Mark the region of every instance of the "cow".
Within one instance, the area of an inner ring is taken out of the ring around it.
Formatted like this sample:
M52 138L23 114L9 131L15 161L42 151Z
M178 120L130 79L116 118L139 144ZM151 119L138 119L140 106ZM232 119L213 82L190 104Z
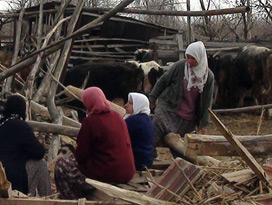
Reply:
M209 55L208 57L208 61L209 67L213 72L215 77L215 85L216 83L215 90L214 107L221 108L226 108L231 107L230 92L230 88L231 74L233 69L234 59L232 55L226 54L228 55L217 55L213 56Z
M234 62L234 67L232 72L231 87L232 100L241 108L244 104L244 99L246 95L250 92L254 102L254 104L262 104L266 103L266 99L271 88L270 78L272 70L272 54L271 50L265 47L261 47L254 45L248 45L243 48L236 58Z
M107 99L114 102L118 101L120 106L123 106L127 100L129 92L142 92L142 86L144 77L144 73L142 69L137 67L132 64L128 64L124 62L107 61L105 62L89 62L74 67L67 70L64 78L63 83L65 86L72 85L79 88L83 88L87 87L96 86L102 89ZM83 104L78 101L74 101L65 103L65 105L78 111L78 116L80 122L86 115ZM82 87L83 83L85 85Z
M142 91L147 95L150 93L155 84L159 78L164 72L164 71L158 63L154 61L145 62L141 62L135 61L129 60L131 61L126 61L126 63L131 64L133 64L138 68L142 69L144 73L144 78L142 86Z
M144 74L143 70L139 68L132 64L127 64L123 62L89 62L72 68L67 70L63 83L65 86L72 85L76 87L81 87L83 82L87 75L89 76L87 80L86 87L96 86L102 89L107 99L111 101L116 98L122 98L126 102L128 93L132 91L141 91L143 82Z

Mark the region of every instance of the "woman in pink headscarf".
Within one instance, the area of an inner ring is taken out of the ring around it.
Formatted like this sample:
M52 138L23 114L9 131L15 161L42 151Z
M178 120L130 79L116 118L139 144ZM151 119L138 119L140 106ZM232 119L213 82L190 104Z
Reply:
M74 189L80 184L84 184L85 177L94 179L108 183L126 183L131 179L136 171L133 156L130 139L126 124L121 115L111 109L110 105L101 89L97 87L91 87L83 91L82 99L89 115L83 120L77 139L77 146L75 152L75 159L68 158L70 159L61 158L56 164L55 175L57 188L60 193L60 197L70 199L82 197L82 191ZM69 165L72 164L72 169ZM69 179L67 184L67 179Z

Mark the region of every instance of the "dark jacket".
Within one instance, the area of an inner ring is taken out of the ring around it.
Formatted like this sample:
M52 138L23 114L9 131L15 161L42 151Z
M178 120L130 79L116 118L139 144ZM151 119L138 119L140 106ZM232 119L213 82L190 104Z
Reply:
M28 183L26 170L25 165L27 160L31 159L35 160L39 160L43 158L45 151L43 145L39 143L33 132L32 128L23 120L10 118L6 118L5 120L1 120L0 131L0 160L3 164L8 179L12 184L12 188L20 191L26 194L28 193Z
M135 162L136 168L136 170L144 170L146 165L147 168L150 168L153 162L153 134L154 134L152 122L147 114L137 114L129 117L125 120L127 124L128 129L130 136Z

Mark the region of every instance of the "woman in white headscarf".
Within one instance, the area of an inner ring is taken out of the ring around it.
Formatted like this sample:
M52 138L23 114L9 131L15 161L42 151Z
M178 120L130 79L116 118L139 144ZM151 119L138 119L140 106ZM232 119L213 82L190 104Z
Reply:
M199 131L204 132L204 127L208 125L209 117L208 108L210 108L212 104L212 97L214 80L214 76L212 72L208 67L206 50L203 42L199 41L190 44L187 48L185 53L186 59L177 62L158 80L149 96L152 110L155 106L156 101L157 102L154 116L152 121L154 126L154 133L155 145L158 144L163 136L171 132L180 134L182 137L187 133L194 131Z
M143 94L131 92L128 96L128 101L125 105L126 113L125 118L130 136L132 148L135 160L136 170L144 170L146 166L149 169L153 162L153 128L152 123L149 117L150 111L150 106L148 98Z

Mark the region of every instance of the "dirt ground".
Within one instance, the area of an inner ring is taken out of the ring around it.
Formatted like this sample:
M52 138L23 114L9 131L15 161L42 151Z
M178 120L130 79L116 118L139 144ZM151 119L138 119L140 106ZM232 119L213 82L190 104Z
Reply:
M216 114L218 118L222 121L226 128L227 128L235 135L257 135L257 131L259 126L259 131L258 135L265 135L272 134L272 119L267 119L269 118L264 116L260 121L261 115L262 114L248 113L238 113L240 114L234 113L236 114ZM220 131L219 131L215 125L211 122L206 129L206 134L221 135Z
M216 115L222 122L225 126L227 128L235 135L257 135L257 131L259 126L259 131L258 135L267 135L271 134L272 136L272 119L268 119L267 117L263 116L260 124L260 118L261 114L259 112L258 114L254 113L238 113L240 114L234 113L236 114L216 114ZM168 148L158 147L157 146L157 151L160 159L163 160L168 160L172 158L173 158ZM222 135L215 125L211 122L210 122L208 126L206 128L206 133L204 134L211 135Z

